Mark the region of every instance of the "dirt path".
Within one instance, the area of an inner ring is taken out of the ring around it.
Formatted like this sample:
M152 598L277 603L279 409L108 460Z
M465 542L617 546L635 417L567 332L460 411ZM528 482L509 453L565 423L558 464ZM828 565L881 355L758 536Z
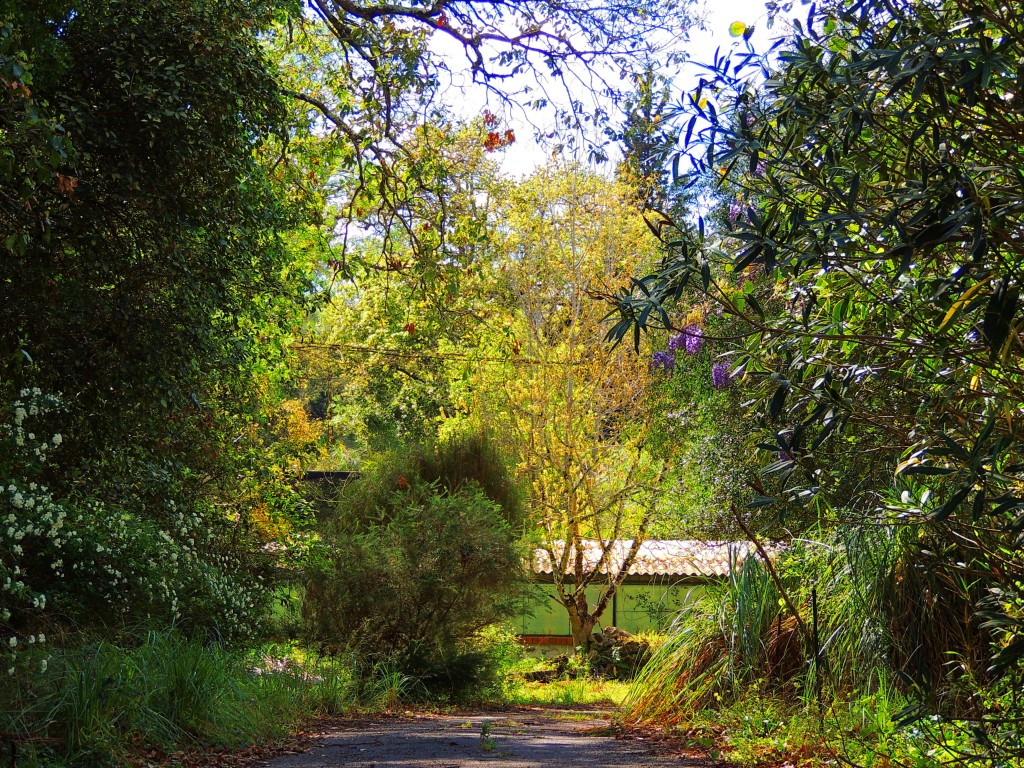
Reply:
M265 765L269 768L334 768L339 765L366 768L536 768L541 766L559 768L703 768L709 764L692 757L668 754L665 749L655 750L656 744L639 738L615 738L604 713L596 711L539 709L504 712L449 715L425 715L402 718L336 722L313 741L308 752L276 758Z

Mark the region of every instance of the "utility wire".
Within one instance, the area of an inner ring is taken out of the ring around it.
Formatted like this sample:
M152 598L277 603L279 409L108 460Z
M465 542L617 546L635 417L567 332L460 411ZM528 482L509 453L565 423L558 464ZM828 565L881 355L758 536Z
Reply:
M291 345L293 350L300 351L313 351L347 353L356 353L366 355L377 355L405 359L436 360L440 361L461 360L479 363L546 366L557 367L576 367L582 365L582 361L549 361L526 357L500 357L476 356L470 353L453 352L449 353L431 352L351 344L298 342Z

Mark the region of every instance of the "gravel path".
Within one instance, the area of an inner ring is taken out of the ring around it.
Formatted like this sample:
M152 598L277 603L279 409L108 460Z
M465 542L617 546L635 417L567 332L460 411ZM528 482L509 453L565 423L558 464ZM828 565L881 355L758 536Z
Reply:
M267 763L268 768L334 768L338 766L353 766L357 768L533 768L541 766L559 768L700 768L710 765L699 759L655 751L656 744L637 738L617 739L600 711L532 709L512 712L450 715L428 715L413 717L356 721L340 721L328 727L303 754L280 757Z

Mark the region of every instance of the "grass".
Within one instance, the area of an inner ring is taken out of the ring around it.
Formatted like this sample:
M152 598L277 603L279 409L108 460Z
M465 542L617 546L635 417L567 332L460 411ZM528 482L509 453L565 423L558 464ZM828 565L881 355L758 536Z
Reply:
M137 645L126 647L102 640L73 647L38 649L39 658L24 658L23 668L46 671L12 678L12 685L0 686L0 732L47 739L26 745L19 757L22 768L108 768L137 762L140 755L156 756L270 743L288 738L304 720L319 716L394 710L414 702L431 706L451 705L451 700L430 690L395 664L382 660L369 668L348 657L320 657L296 645L271 645L245 653L168 629L145 633ZM514 637L501 634L483 641L498 667L496 681L479 691L478 703L534 705L568 709L575 707L617 708L626 696L629 683L600 680L584 674L550 683L524 682L519 674L537 667L537 661L526 657ZM490 733L481 733L481 745L491 745Z
M951 755L970 738L962 713L978 665L980 641L963 616L971 614L970 596L931 564L915 530L881 529L794 543L774 564L780 578L777 584L760 561L749 557L722 586L707 591L679 620L669 637L638 676L623 705L625 723L662 728L692 741L693 746L721 753L731 761L747 765L838 762L870 768L916 768L938 764L940 754ZM811 585L816 587L823 666L819 682L812 635L805 629L811 626ZM932 719L905 728L900 720L923 700ZM804 629L788 608L798 605Z
M507 703L520 705L555 706L601 706L617 708L624 701L629 689L629 683L620 681L603 680L583 676L572 679L555 681L547 683L527 682L511 688L506 695Z
M934 749L934 740L915 729L897 727L897 714L906 701L893 690L882 690L846 701L833 701L821 710L777 697L752 683L742 696L722 706L703 708L675 721L665 732L683 739L690 748L702 751L713 759L744 766L794 765L815 766L853 765L862 768L930 768L941 764Z
M268 647L246 654L171 631L148 632L138 646L127 648L103 641L63 650L49 649L48 671L0 688L0 732L51 739L24 750L19 766L109 766L126 764L131 755L153 751L165 754L182 749L239 747L254 743L272 743L290 735L304 719L353 711L387 709L403 698L410 683L392 670L375 668L360 676L346 659L317 658L289 646Z
M226 749L278 741L290 736L303 721L318 716L363 712L393 711L411 702L447 704L394 662L380 661L368 667L348 657L319 657L296 645L271 645L246 653L169 630L147 632L136 646L124 647L104 640L67 648L46 650L47 671L13 678L10 686L0 686L0 732L47 739L25 747L18 765L28 768L100 768L127 764L140 754L170 754L181 750ZM496 650L502 684L481 692L481 700L506 703L616 706L625 695L626 685L581 678L546 685L521 683L515 672L534 663L522 657L521 648L503 636L487 640ZM41 669L42 650L38 659L24 659L23 669Z

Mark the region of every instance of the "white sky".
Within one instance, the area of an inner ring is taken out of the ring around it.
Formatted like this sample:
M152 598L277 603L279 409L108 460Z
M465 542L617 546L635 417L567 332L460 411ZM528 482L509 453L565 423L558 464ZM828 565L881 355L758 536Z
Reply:
M721 47L723 51L734 45L739 45L738 39L729 36L729 26L737 20L756 28L752 41L757 49L766 50L769 41L781 33L778 22L773 30L767 29L767 13L764 0L703 0L707 5L698 8L706 18L705 29L692 29L690 35L690 42L683 44L691 62L711 62L716 48ZM508 125L516 131L517 141L510 147L502 151L502 169L511 176L520 177L529 173L545 161L545 150L535 143L532 128L513 114ZM462 117L467 119L480 115L485 107L485 94L480 86L470 86L464 89L452 89L446 95L450 105ZM701 71L694 63L687 63L672 86L677 93L693 88ZM453 57L453 67L457 67L454 57L461 56L461 52L453 50L447 54ZM544 120L543 115L534 115L534 121ZM798 3L796 13L800 13L801 7Z

